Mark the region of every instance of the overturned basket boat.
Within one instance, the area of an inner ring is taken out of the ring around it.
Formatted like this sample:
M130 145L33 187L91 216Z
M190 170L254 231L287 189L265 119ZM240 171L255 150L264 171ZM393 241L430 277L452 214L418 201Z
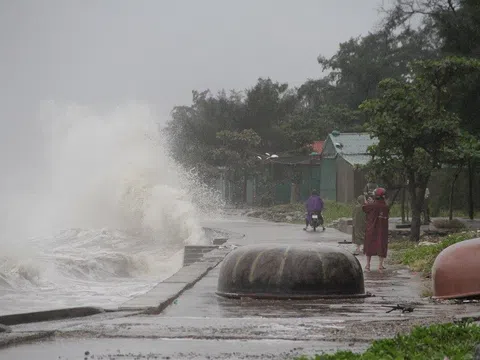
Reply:
M434 262L432 269L433 291L433 299L440 299L469 298L476 297L480 297L480 238L466 240L452 245L443 250L437 257Z

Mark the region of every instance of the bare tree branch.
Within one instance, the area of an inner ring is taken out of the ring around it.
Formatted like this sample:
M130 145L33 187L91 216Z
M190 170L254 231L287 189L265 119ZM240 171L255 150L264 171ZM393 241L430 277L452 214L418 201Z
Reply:
M411 22L415 16L419 15L423 17L432 17L440 13L449 12L456 15L457 4L458 0L397 0L395 4L390 8L386 8L382 5L380 11L387 15L384 21L384 26L393 29L401 27L408 28Z
M456 14L456 10L453 4L452 0L447 0L448 2L449 7L452 11L454 14L455 16Z

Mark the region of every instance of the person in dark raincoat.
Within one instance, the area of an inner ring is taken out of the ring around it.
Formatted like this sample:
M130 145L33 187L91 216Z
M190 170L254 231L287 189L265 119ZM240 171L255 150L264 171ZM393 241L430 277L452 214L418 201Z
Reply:
M357 255L361 253L361 248L364 244L366 225L366 215L363 210L363 206L366 201L365 195L360 195L357 199L357 201L354 207L353 214L352 219L353 217L352 241L357 246L355 254Z
M370 200L365 203L362 208L366 215L366 230L364 244L364 253L367 257L366 271L370 271L371 256L379 256L379 271L385 270L384 261L387 255L388 245L388 230L389 208L385 200L386 191L382 188L377 188L374 192L374 200Z
M325 230L325 228L323 222L323 218L321 214L321 210L322 212L324 207L324 203L323 201L318 194L317 190L313 190L310 197L309 198L306 203L306 208L307 212L305 220L306 224L304 230L308 230L307 229L311 222L311 215L314 213L318 213L319 217L323 230Z

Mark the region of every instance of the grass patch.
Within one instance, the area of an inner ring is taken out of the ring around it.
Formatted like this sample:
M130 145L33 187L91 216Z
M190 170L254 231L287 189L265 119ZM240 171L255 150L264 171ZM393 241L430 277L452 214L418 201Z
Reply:
M356 354L349 351L340 351L334 354L317 355L313 358L305 357L296 358L299 360L379 360L395 360L399 359L420 360L428 359L431 360L443 360L446 358L450 360L462 360L473 359L476 345L480 343L480 326L470 323L464 323L460 324L438 324L427 327L415 327L410 334L404 335L398 335L392 339L386 339L374 341L364 354Z
M415 271L422 272L425 277L430 277L433 263L435 259L442 250L456 243L466 240L474 238L479 235L473 231L456 233L443 237L431 240L436 244L428 245L421 245L408 241L396 241L389 243L389 249L393 250L392 259L394 262L409 266L411 270Z
M393 206L390 207L389 216L390 217L401 217L401 208L400 204L397 203L399 202L395 202Z
M334 201L325 201L325 209L323 213L324 219L326 224L330 223L341 218L351 218L353 214L353 204L338 203Z
M287 213L297 211L304 211L305 207L302 203L296 203L294 204L281 204L266 208L268 210L273 212L282 213Z

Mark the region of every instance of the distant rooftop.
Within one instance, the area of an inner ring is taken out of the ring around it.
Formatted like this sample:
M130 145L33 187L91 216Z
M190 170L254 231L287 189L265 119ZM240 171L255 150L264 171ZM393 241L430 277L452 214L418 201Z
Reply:
M329 138L333 143L338 154L347 155L368 155L368 147L377 143L378 140L370 137L370 134L366 133L346 133L332 132L329 136Z
M372 159L371 156L367 155L345 155L341 154L340 156L352 165L365 165Z
M316 141L310 146L312 146L313 152L315 152L319 154L321 153L323 149L324 141Z

